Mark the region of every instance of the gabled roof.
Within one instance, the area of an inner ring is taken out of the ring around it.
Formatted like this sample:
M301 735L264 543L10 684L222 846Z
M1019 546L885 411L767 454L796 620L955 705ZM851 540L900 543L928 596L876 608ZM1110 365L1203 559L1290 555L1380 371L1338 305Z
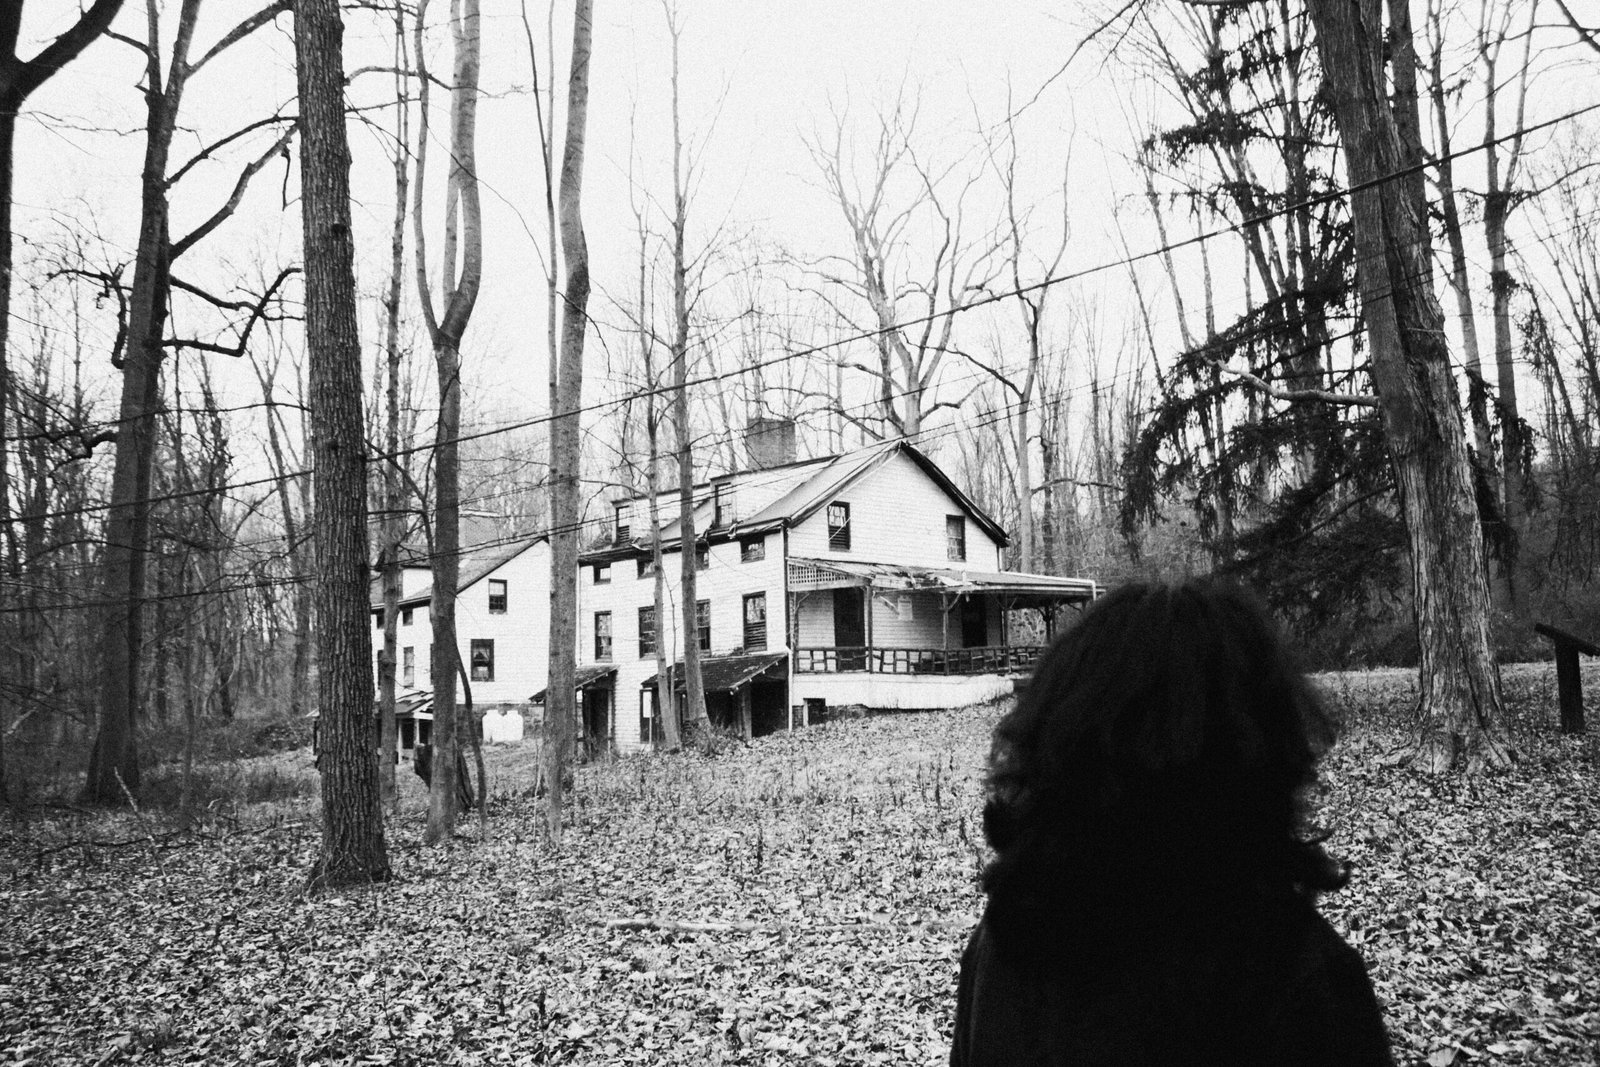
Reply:
M713 503L709 498L697 502L694 511L696 530L722 540L751 536L798 525L846 490L898 454L910 459L986 533L1002 547L1010 542L1005 530L952 481L938 465L907 440L898 440L831 457L789 465L781 470L791 476L789 488L771 502L726 527L708 529ZM705 485L732 484L737 488L741 481L772 472L768 469L720 477ZM681 522L675 519L662 528L663 545L676 545L681 537ZM599 552L616 552L615 546Z
M482 544L463 551L459 557L459 570L456 590L459 594L515 558L547 539L546 533ZM432 590L430 584L399 600L400 607L412 607L430 603ZM381 579L375 579L372 585L372 609L382 608Z

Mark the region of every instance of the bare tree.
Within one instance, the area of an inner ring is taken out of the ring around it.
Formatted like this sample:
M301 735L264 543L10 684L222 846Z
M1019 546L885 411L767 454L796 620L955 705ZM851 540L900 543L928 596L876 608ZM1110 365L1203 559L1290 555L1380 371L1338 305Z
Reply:
M588 258L581 209L592 29L592 0L576 0L573 42L569 72L566 126L559 190L561 249L566 271L559 364L552 373L551 410L552 421L550 474L552 550L550 658L544 731L545 823L549 838L558 842L563 829L564 781L575 717L576 577L579 533L580 427L584 344L590 283Z
M379 793L371 663L365 471L361 402L361 347L358 333L348 172L350 157L345 127L342 23L337 0L299 0L294 21L303 151L301 171L306 284L306 324L315 469L314 542L317 556L316 611L320 732L317 760L322 777L323 841L309 881L316 888L368 883L390 878Z
M426 844L436 844L452 837L457 813L459 733L455 706L459 656L455 619L460 550L460 345L477 297L482 273L482 232L475 152L480 41L478 0L457 0L452 4L451 23L455 62L451 94L450 163L446 187L446 214L440 283L444 314L436 315L428 277L423 212L428 126L428 76L422 39L427 4L425 0L418 6L415 50L419 76L417 174L413 192L417 281L423 316L431 338L437 371L440 411L435 438L432 590L429 610L433 641L431 668L434 715L434 747Z
M818 294L851 330L873 334L873 362L848 361L845 368L865 375L877 398L871 412L855 412L836 401L838 414L874 438L919 438L927 419L941 409L959 407L959 400L940 399L937 392L945 359L955 349L952 338L956 314L980 298L997 272L993 257L1000 240L992 230L974 238L963 230L965 198L978 181L976 172L960 175L957 163L937 169L917 155L913 145L918 110L901 99L887 114L880 115L865 168L857 170L850 148L846 116L835 112L829 141L812 136L807 146L829 196L839 208L850 232L850 253L822 257L810 266L820 284ZM930 249L919 247L925 236Z
M688 269L685 246L688 223L688 177L684 172L684 146L680 117L680 76L679 59L681 28L675 8L668 2L665 7L672 50L673 213L671 223L673 310L672 360L673 372L673 411L678 463L680 551L680 602L683 640L685 700L684 727L692 741L705 750L713 744L706 706L698 640L696 583L699 557L695 522L693 436L689 413L688 374L690 339L690 315ZM670 718L676 714L673 690L666 688L663 714Z
M37 55L24 61L16 52L24 6L23 0L0 4L0 537L4 538L3 578L20 593L22 570L20 540L13 524L10 447L10 419L13 405L10 363L10 310L14 251L12 222L15 130L18 115L30 95L71 61L108 28L124 0L97 0ZM3 754L7 715L6 701L0 699L0 803L7 799ZM21 666L1 661L8 674ZM26 598L6 596L9 603L20 603ZM27 642L17 642L25 656Z
M169 343L166 336L176 262L233 215L253 178L275 157L282 155L294 129L287 125L260 155L244 166L228 198L188 234L173 240L169 232L169 202L175 182L234 138L233 134L203 148L177 171L169 173L171 150L188 81L226 50L290 9L290 0L273 0L235 25L197 59L190 54L202 0L183 0L165 65L157 0L146 0L146 40L117 37L145 56L145 143L141 185L141 220L125 327L126 349L112 357L122 371L122 388L103 566L104 599L118 605L105 610L100 718L83 796L89 802L119 804L140 779L132 718L140 702L140 671L150 516L149 500L161 366ZM192 283L180 283L187 292L222 309L231 303ZM237 354L218 345L191 343L187 346Z

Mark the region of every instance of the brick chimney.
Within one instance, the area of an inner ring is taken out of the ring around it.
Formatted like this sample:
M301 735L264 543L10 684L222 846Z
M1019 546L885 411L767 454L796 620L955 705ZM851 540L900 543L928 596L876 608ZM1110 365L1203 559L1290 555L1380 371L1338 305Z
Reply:
M795 422L791 419L770 418L757 416L749 420L744 437L750 469L759 470L793 463L796 459Z

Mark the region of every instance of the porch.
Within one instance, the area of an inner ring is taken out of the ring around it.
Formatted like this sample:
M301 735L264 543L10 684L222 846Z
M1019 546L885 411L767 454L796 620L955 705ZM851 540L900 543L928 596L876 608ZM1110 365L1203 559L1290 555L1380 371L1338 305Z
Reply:
M838 700L841 694L859 691L866 706L950 706L941 701L984 699L1010 690L1014 679L1030 671L1055 632L1063 608L1082 608L1102 592L1092 580L1029 574L801 558L788 561L790 635L797 698L806 699L814 688Z

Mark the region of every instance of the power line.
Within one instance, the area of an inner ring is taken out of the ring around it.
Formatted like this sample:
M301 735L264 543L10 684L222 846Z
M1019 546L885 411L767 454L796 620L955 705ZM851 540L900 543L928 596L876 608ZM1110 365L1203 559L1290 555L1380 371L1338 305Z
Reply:
M490 429L459 434L450 442L434 442L368 455L368 461L393 460L438 448L441 443L463 443L542 425L553 421L614 408L642 399L673 393L682 388L718 384L769 367L828 352L846 345L876 339L911 327L931 324L975 309L1140 262L1235 233L1293 213L1410 176L1445 161L1462 158L1514 138L1523 137L1599 109L1598 102L1470 146L1343 188L1313 196L1240 221L1208 230L1137 253L1133 253L1002 292L992 293L949 310L902 320L890 326L865 331L687 380L683 387L672 385L641 389L619 398L582 405L569 412L543 414ZM175 492L124 505L130 507L256 487L313 474L313 467L213 488ZM34 521L113 510L117 505L106 503L27 517ZM8 523L25 521L20 517L10 517Z

